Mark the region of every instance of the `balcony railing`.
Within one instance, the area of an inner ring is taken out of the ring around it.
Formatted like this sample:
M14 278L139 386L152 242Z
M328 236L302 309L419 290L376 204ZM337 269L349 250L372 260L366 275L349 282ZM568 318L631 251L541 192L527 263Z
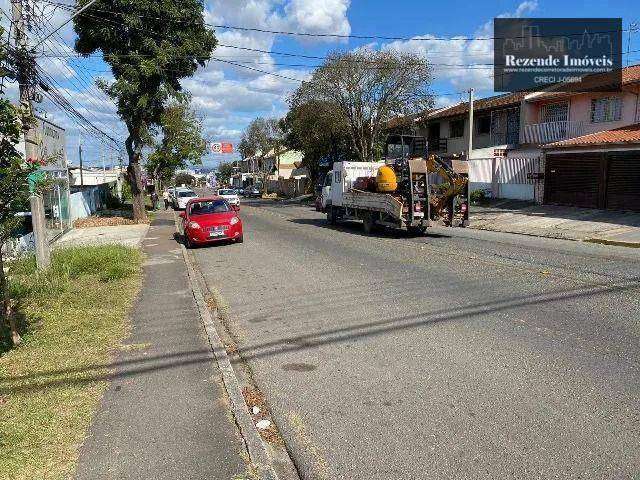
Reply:
M428 147L430 152L435 153L447 153L447 138L443 138L433 139L433 138L429 140Z
M529 144L544 144L574 138L584 134L584 122L560 121L555 122L550 122L526 125L524 126L522 143Z

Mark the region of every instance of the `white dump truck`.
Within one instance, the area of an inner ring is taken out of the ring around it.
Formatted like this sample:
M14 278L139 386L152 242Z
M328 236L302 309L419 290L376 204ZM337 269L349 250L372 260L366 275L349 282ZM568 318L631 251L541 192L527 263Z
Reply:
M431 157L427 160L422 158L410 159L398 159L394 163L376 162L335 162L330 172L331 182L327 181L322 193L326 200L325 208L328 222L334 224L342 220L363 220L365 233L369 233L377 226L405 228L414 234L424 234L432 220L443 219L445 224L460 226L468 226L468 182L466 178L456 173L435 157ZM386 166L393 177L394 187L380 191L380 175ZM443 187L439 184L436 192L429 183L429 173L444 175L450 182ZM371 184L377 176L378 192Z

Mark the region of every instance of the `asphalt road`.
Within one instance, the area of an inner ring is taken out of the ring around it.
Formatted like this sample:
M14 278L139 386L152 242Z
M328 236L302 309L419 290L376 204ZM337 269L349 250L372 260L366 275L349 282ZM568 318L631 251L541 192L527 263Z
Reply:
M398 231L367 237L357 223L329 228L322 215L306 207L257 202L242 207L246 243L197 249L193 253L210 286L220 291L228 305L229 325L265 394L303 479L474 479L539 478L622 479L640 476L640 325L640 252L636 250L462 229L434 229L429 237L411 238Z

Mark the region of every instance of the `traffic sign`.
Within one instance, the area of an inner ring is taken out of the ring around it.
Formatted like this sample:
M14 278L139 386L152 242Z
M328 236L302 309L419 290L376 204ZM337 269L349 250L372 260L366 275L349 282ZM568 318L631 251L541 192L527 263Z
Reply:
M233 147L232 143L222 142L213 142L210 147L212 153L217 154L223 153L224 154L229 153L233 153Z

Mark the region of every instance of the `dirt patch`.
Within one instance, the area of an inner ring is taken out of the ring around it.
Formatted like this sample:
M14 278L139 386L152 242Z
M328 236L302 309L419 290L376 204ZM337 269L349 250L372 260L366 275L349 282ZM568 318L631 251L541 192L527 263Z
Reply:
M228 355L233 356L238 354L240 352L239 351L236 345L230 344L225 344L225 349Z
M205 302L207 306L210 310L215 310L217 309L217 305L215 300L212 295L207 295L205 298Z
M111 216L107 217L97 216L90 216L90 217L74 220L74 228L85 228L107 226L133 225L137 223L133 219L120 216Z
M272 420L271 420L264 395L258 388L251 386L245 386L242 390L243 396L248 407L250 413L255 424L262 420L268 420L272 423L266 428L259 428L257 429L262 438L269 443L277 445L284 445L284 441L278 431ZM260 410L254 414L254 407L256 407Z
M246 403L250 410L255 406L256 407L260 408L261 412L266 412L266 403L265 398L262 392L258 389L252 386L245 386L242 390L243 395Z

